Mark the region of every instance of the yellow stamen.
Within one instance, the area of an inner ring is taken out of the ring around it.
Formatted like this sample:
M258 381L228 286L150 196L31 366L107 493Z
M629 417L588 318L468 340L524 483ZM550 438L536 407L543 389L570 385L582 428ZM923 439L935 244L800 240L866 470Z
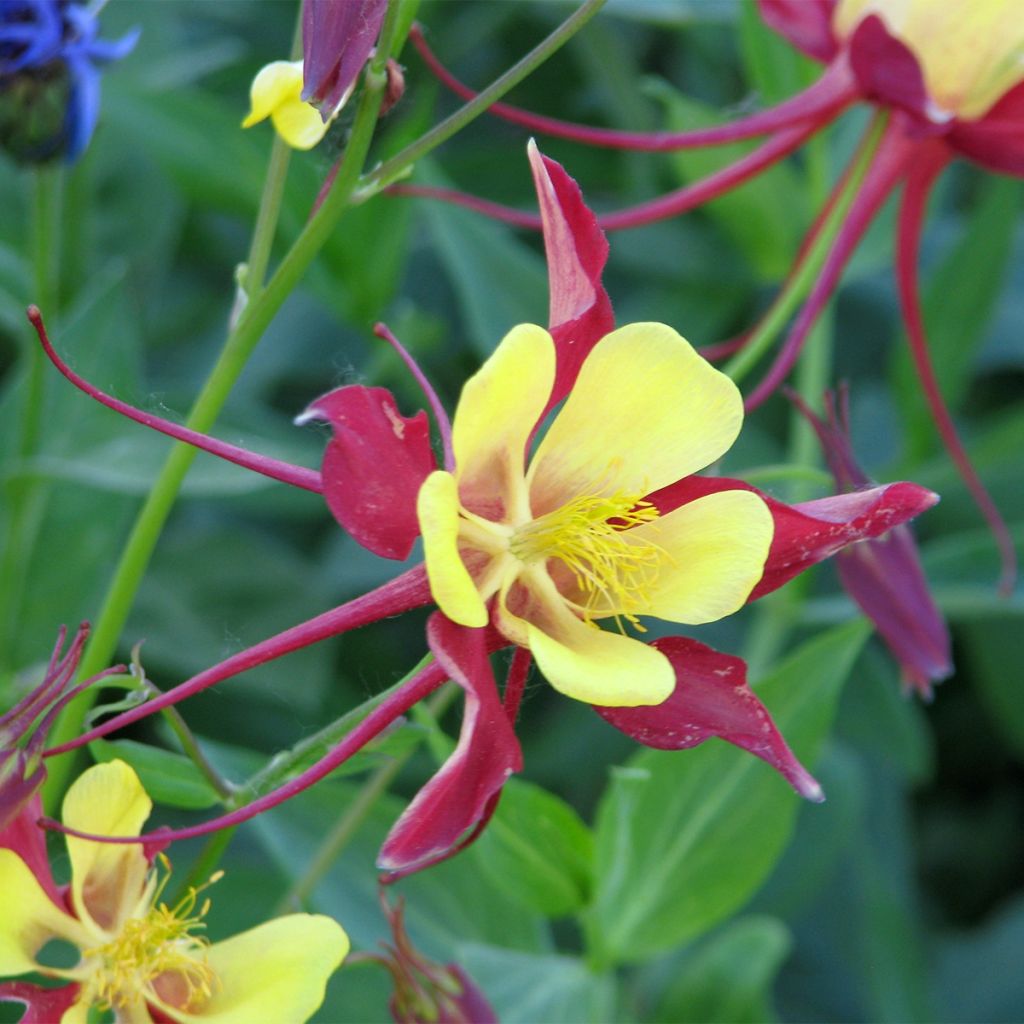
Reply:
M155 888L150 909L144 917L130 918L124 922L118 935L108 943L83 951L85 958L95 958L98 963L90 983L92 1001L101 1009L124 1008L143 999L155 980L162 975L173 975L174 981L185 993L177 1008L185 1010L199 1005L211 996L216 980L215 974L206 961L207 938L193 933L205 927L204 919L210 908L210 899L205 899L196 913L196 906L199 894L222 877L223 872L216 872L203 886L193 887L172 907L157 902L170 877L170 865L162 854L160 861L166 872Z
M649 605L648 596L666 554L654 544L631 540L627 534L631 528L658 519L659 511L651 503L641 500L640 495L617 492L609 496L584 495L518 528L508 544L512 554L526 564L557 558L570 570L580 591L585 595L583 614L588 618L598 613L624 617L640 628L636 618Z

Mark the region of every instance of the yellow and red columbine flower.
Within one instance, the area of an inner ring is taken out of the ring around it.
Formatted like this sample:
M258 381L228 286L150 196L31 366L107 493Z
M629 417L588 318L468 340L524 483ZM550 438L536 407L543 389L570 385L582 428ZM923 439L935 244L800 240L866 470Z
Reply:
M850 544L880 535L932 506L938 497L914 483L895 483L789 506L739 480L696 474L730 447L743 416L736 388L668 326L639 323L616 330L610 300L601 282L609 246L578 187L561 166L530 147L530 160L540 204L550 281L549 331L530 325L515 328L464 391L452 430L436 396L426 387L442 434L445 469L438 469L425 412L405 418L386 388L351 385L323 394L299 419L325 419L333 427L320 473L260 456L160 419L99 391L59 360L35 310L29 311L47 354L74 385L122 415L275 479L321 494L338 521L361 545L384 557L404 560L423 533L427 561L372 592L233 655L147 703L118 715L47 754L63 752L299 647L436 600L440 607L427 622L427 642L436 659L374 708L333 750L282 787L212 821L175 831L174 838L199 835L246 820L321 779L448 678L459 684L466 697L459 743L442 768L415 797L388 836L377 865L392 877L421 869L459 851L485 824L509 775L523 765L513 725L532 656L557 688L591 704L604 719L639 742L663 749L684 749L718 736L767 761L805 798L821 800L821 788L799 762L746 682L743 662L688 638L670 637L645 645L625 631L646 614L686 623L710 622L762 596ZM503 694L499 694L488 655L511 644L518 644ZM551 411L565 401L530 461L526 450ZM598 622L618 617L622 631L602 630Z
M66 983L59 988L43 988L22 980L0 985L0 999L22 1002L35 1010L34 1019L74 1024L88 1020L91 1008L113 1011L116 1021L136 1024L159 1021L247 1024L255 1020L291 1024L306 1020L322 1002L326 982L350 949L345 932L329 917L299 914L282 917L221 942L211 943L202 936L209 901L193 889L174 907L161 901L168 874L154 868L143 844L109 845L67 836L72 879L65 892L55 886L45 858L42 832L34 827L5 829L0 841L0 892L4 893L0 925L0 977L34 972ZM134 771L121 760L90 767L69 789L62 808L65 825L103 835L137 835L152 806ZM39 963L38 954L50 940L62 940L77 949L78 961L71 967L54 967Z
M418 509L431 591L442 612L459 625L479 628L490 621L486 603L494 596L496 626L507 639L529 649L550 683L567 695L603 707L661 704L675 688L675 675L665 655L625 633L597 628L598 619L637 624L639 615L692 624L714 621L739 609L761 577L773 534L773 521L765 502L746 489L708 495L664 515L646 496L720 459L736 438L742 421L742 399L733 383L694 352L684 339L664 324L628 324L604 337L591 351L570 394L526 468L528 443L551 393L555 375L555 345L548 331L528 324L514 328L464 389L453 422L454 472L434 471L419 490Z

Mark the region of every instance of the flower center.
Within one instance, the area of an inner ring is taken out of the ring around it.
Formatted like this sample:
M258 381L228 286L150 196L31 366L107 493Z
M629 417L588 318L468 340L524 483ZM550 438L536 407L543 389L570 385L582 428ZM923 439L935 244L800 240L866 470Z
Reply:
M161 992L174 993L171 999L180 1010L194 1007L210 997L217 978L206 960L207 938L192 933L205 927L204 919L211 904L207 898L196 912L197 894L222 876L219 871L203 886L191 888L172 908L163 903L155 904L144 917L127 919L114 939L100 946L83 951L86 958L95 958L98 962L89 984L92 1001L99 1009L123 1008L139 1001L152 991L154 982L159 978ZM169 877L169 873L163 877L153 897L154 905Z
M656 544L629 538L631 528L657 519L660 513L651 503L641 500L640 495L617 492L610 496L584 495L518 528L508 542L512 554L526 564L556 558L569 569L583 597L581 611L587 619L599 615L623 616L640 628L635 617L649 606L649 593L666 555Z

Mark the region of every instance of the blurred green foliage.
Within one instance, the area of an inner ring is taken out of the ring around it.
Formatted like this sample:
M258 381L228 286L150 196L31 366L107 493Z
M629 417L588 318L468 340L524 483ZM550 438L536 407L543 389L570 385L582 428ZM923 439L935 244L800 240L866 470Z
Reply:
M859 625L828 566L815 571L784 659L758 691L799 753L818 763L829 802L805 806L760 762L715 740L695 752L643 753L590 712L532 681L521 720L527 781L510 785L489 833L456 860L402 883L411 935L432 956L461 963L480 983L505 1021L1018 1021L1024 1011L1024 699L1023 595L995 595L996 552L938 442L905 353L891 275L891 216L883 215L850 269L834 307L833 373L851 380L856 450L878 480L906 477L939 490L944 502L918 524L926 566L953 629L957 670L928 707L902 699L889 655ZM292 2L113 2L103 15L111 35L141 24L138 50L105 77L102 124L88 153L66 180L53 338L75 368L105 390L169 417L182 417L215 356L232 306L234 269L246 251L270 142L269 129L239 130L253 72L288 52L296 7ZM289 422L314 395L355 379L392 387L407 412L422 401L395 357L370 335L373 320L385 319L420 360L451 407L465 378L513 323L546 318L546 279L540 240L451 207L383 195L350 212L264 338L217 428L218 437L314 467L325 435ZM141 638L147 673L163 687L391 576L396 570L344 537L319 500L200 456L160 545L124 637L124 653ZM926 311L941 381L979 468L1020 542L1024 537L1024 304L1021 186L957 165L932 205L925 240ZM560 117L638 129L704 123L756 99L776 99L807 81L808 65L763 29L746 1L664 3L622 0L514 92L514 102ZM620 320L664 320L701 345L749 326L790 264L825 179L834 180L860 124L853 113L812 153L681 219L614 236L606 282ZM3 485L30 477L46 484L47 503L2 685L9 695L47 654L58 626L95 615L125 533L170 443L122 421L49 374L43 449L25 466L4 443ZM422 616L415 614L292 655L189 701L182 710L224 771L235 780L397 679L423 654ZM258 922L304 871L326 833L354 799L359 778L332 779L243 829L232 843L210 921L213 938ZM467 82L484 85L568 13L566 5L423 1L419 15L442 58ZM419 727L409 727L412 760L312 896L312 907L336 915L362 949L384 938L372 863L384 833L434 764ZM29 332L20 311L33 295L26 173L0 159L0 438L11 438ZM523 131L483 118L417 167L414 178L532 207ZM539 140L577 179L595 209L612 209L682 184L725 158L723 151L665 157L613 153ZM379 132L383 158L456 106L409 52L406 97ZM323 148L293 160L276 254L296 235L345 136L344 116ZM330 1022L386 1019L385 976L362 964L337 974L318 1020ZM779 398L752 417L724 472L783 461L788 411ZM182 809L210 806L211 791L171 753L140 753L156 799ZM755 609L700 632L719 648L742 654ZM94 753L104 758L166 739L156 724L146 723Z

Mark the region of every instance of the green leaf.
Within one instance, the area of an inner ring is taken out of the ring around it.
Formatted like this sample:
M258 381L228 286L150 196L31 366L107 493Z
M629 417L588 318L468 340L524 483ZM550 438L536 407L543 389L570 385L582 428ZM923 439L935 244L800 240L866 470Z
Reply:
M653 1021L675 1024L759 1024L777 1019L770 1000L772 983L792 945L790 933L783 923L771 917L746 917L734 921L708 941L690 957L662 999L653 1015Z
M965 667L970 667L970 678L976 681L979 694L997 731L1018 755L1024 758L1024 703L1021 699L1020 687L1024 663L1024 631L1020 630L1020 616L993 615L963 626L958 634L963 649L959 656Z
M820 65L805 56L783 37L768 27L754 3L741 3L739 7L739 38L741 52L748 76L760 95L763 104L773 104L792 96L820 74Z
M687 752L643 751L630 761L631 767L649 772L648 782L631 779L626 787L618 779L600 804L597 822L596 899L588 919L588 935L599 958L615 962L636 961L702 934L742 905L758 887L781 856L792 830L799 800L771 768L754 757L724 743L711 742ZM860 619L837 628L804 644L757 689L777 724L805 765L813 765L828 733L840 689L870 630Z
M462 944L458 950L460 962L486 995L502 1024L563 1024L596 1024L619 1019L616 1013L616 993L614 977L606 974L594 975L581 960L570 957L553 955L542 956L474 944Z
M183 755L130 740L110 741L99 739L90 744L90 751L98 761L103 762L120 759L126 762L136 771L143 786L154 802L173 807L194 810L207 809L219 803L218 795L193 762Z
M512 778L505 786L496 814L476 844L475 849L482 870L513 900L550 917L564 916L579 909L589 900L592 884L593 858L593 836L576 812L560 798L528 782Z

